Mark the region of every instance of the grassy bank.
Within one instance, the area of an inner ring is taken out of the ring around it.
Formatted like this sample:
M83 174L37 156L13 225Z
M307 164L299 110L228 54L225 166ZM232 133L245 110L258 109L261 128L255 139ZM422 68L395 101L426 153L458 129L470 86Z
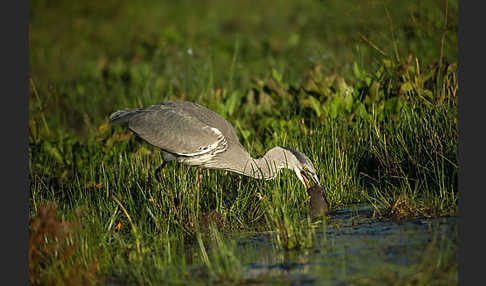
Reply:
M108 114L119 109L144 106L171 99L184 99L202 104L222 115L234 125L242 143L255 158L275 145L288 146L308 154L318 171L332 211L356 202L371 203L380 218L403 219L457 215L457 168L457 1L439 1L398 3L384 2L300 1L297 5L282 1L249 5L219 1L180 1L176 4L157 1L140 4L124 1L118 3L87 1L81 3L37 1L30 6L30 93L29 110L30 250L31 282L40 284L55 280L76 283L95 283L107 278L141 284L176 283L194 276L185 265L201 263L200 280L228 281L228 277L238 277L240 269L229 242L223 239L224 233L257 231L271 233L275 249L305 249L315 242L316 227L309 217L309 200L305 190L290 170L283 170L276 180L265 182L217 170L203 170L200 175L197 168L168 164L159 183L154 174L162 159L160 152L121 127L108 124Z

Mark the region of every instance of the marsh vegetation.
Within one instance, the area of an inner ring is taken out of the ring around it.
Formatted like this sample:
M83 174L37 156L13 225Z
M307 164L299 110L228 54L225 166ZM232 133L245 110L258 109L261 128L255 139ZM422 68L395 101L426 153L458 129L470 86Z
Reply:
M29 265L31 285L55 283L76 285L103 284L200 284L303 283L428 285L457 283L457 231L455 218L458 212L457 161L458 128L457 123L457 1L306 1L295 2L195 1L98 2L40 1L30 2L29 133ZM115 110L146 106L173 99L191 100L214 110L234 125L240 140L253 157L259 157L275 145L288 146L303 152L314 162L327 196L329 216L313 220L308 193L290 170L283 170L274 181L262 181L218 170L204 170L170 163L163 170L160 182L154 172L163 159L160 152L122 127L108 124L108 116ZM398 248L379 249L388 260L345 251L352 243L375 240L385 245L403 237L416 241ZM387 229L417 225L418 237L401 230L388 236ZM369 206L365 215L355 211L341 212L358 204ZM378 229L376 236L362 232L368 227Z

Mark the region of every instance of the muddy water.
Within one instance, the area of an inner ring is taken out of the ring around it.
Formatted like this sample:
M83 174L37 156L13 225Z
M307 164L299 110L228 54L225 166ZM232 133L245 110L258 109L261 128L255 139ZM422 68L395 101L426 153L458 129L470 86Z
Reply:
M447 250L457 249L457 226L455 217L428 219L420 219L410 220L399 223L389 220L377 220L373 218L373 209L368 206L356 206L329 214L325 228L317 232L317 242L313 248L304 250L292 251L279 251L272 247L270 235L260 234L237 238L236 255L243 266L243 278L257 281L263 279L267 281L284 281L294 285L336 285L345 284L367 276L378 276L387 273L397 278L407 277L414 274L412 265L419 263L425 259L425 255L437 257L438 262ZM453 256L457 262L457 250Z

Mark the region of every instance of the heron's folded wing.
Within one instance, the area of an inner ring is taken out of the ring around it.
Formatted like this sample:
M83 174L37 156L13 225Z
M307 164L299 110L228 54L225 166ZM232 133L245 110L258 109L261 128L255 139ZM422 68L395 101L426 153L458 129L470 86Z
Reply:
M204 154L213 150L218 147L218 144L225 143L225 137L218 129L207 125L195 118L183 113L173 110L160 109L156 110L147 110L139 113L132 117L129 122L129 128L145 140L151 144L169 152L180 155L189 156Z

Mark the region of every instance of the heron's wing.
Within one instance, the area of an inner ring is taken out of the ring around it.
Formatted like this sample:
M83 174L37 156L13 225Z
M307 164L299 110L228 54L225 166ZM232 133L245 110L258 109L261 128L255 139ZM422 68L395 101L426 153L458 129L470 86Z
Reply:
M147 109L139 112L129 120L129 128L145 140L151 144L169 152L180 155L189 156L204 154L212 151L220 144L226 144L226 140L220 130L205 124L196 118L180 111L167 109Z

